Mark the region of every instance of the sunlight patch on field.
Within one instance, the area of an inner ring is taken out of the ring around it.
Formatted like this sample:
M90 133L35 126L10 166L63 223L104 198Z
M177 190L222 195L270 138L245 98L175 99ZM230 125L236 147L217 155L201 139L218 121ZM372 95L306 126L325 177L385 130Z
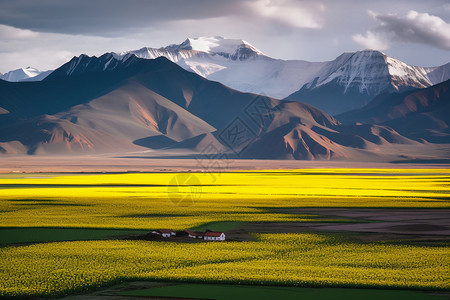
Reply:
M394 207L439 208L449 207L450 175L443 175L445 170L407 170L410 175L395 175L404 174L405 170L392 170L358 169L337 170L335 175L330 169L316 170L215 173L193 173L200 185L192 186L189 181L185 182L172 180L178 173L122 174L88 175L62 175L54 177L34 178L29 174L24 178L0 179L0 226L23 227L61 227L114 228L145 229L162 228L183 229L198 226L205 223L233 221L238 222L267 221L280 222L313 221L313 216L307 216L271 213L266 209L273 207ZM142 215L156 215L152 218L143 218Z

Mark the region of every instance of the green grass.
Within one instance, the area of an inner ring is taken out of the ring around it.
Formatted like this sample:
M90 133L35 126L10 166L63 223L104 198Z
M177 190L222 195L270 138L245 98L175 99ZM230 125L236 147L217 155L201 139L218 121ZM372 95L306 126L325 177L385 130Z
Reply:
M236 228L243 224L242 222L230 221L224 221L222 222L214 222L206 223L196 227L192 228L191 229L191 230L200 231L204 231L208 229L210 230L223 232L235 229Z
M107 239L116 236L132 234L141 234L149 231L146 230L131 230L109 229L94 229L72 228L0 228L0 244L32 243L43 242L68 241L87 240Z
M179 284L140 290L128 291L118 293L121 295L140 297L163 297L229 300L229 299L240 300L254 299L265 300L277 299L281 300L288 299L302 299L327 300L334 299L357 300L376 300L380 299L387 300L399 300L403 299L412 300L438 300L443 298L421 292L398 290L380 290L360 289L338 288L309 288L291 287L257 286L225 285L207 284Z

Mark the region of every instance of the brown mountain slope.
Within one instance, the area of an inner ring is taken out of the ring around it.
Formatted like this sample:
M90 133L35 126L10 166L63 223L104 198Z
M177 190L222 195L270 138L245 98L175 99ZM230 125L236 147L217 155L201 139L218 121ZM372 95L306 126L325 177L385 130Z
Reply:
M338 119L345 123L364 122L362 123L378 124L391 127L403 135L416 140L424 140L436 143L450 143L450 80L444 82L431 87L401 94L395 94L381 95L377 97L367 105L361 109L339 115Z
M393 144L417 144L388 128L367 125L355 128L341 125L336 119L311 106L297 102L286 102L259 95L239 92L186 71L164 58L145 60L131 57L112 71L104 71L97 60L96 67L69 77L57 76L41 82L11 84L0 82L0 105L3 109L2 118L11 118L8 122L0 122L0 152L7 153L49 154L86 153L126 153L164 148L183 149L189 153L208 154L214 152L240 158L327 159L363 159L380 156L380 147Z

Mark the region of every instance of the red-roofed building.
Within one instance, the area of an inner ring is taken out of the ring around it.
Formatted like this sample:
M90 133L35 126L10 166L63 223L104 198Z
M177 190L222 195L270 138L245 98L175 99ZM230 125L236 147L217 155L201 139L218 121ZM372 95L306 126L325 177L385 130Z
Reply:
M185 232L189 235L187 236L191 238L195 238L202 239L204 234L205 233L190 231L192 230L185 230Z
M225 233L221 232L217 232L210 231L206 232L205 232L203 236L204 236L204 240L215 240L224 241L226 237L225 238Z

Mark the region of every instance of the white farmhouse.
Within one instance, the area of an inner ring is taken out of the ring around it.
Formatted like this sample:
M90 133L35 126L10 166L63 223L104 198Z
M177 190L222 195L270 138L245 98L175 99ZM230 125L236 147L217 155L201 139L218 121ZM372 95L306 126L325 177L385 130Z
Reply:
M160 235L165 238L168 238L172 236L175 236L176 234L173 230L167 229L162 229L154 231L151 233L155 234Z
M226 237L225 238L225 233L221 232L217 232L209 231L204 233L204 240L211 240L220 241L224 241Z

